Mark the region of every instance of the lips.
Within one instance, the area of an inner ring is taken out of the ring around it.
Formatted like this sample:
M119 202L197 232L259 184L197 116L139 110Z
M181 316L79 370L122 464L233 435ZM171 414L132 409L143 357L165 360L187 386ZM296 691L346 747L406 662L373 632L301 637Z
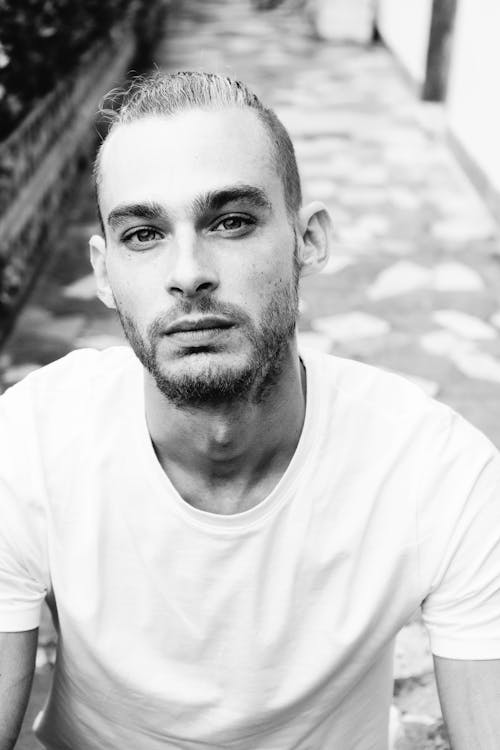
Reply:
M165 331L166 335L181 333L200 331L206 331L231 328L234 324L230 319L220 316L203 316L201 317L186 317L178 319L168 326Z

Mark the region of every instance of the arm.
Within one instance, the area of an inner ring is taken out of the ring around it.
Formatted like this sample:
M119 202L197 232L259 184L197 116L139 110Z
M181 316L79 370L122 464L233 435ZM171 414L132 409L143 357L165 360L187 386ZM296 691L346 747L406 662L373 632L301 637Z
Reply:
M439 695L444 718L449 732L452 750L497 750L500 746L500 659L492 660L458 660L434 656L434 663Z
M0 750L12 750L18 737L21 727L30 694L35 665L38 629L34 629L29 631L0 633Z

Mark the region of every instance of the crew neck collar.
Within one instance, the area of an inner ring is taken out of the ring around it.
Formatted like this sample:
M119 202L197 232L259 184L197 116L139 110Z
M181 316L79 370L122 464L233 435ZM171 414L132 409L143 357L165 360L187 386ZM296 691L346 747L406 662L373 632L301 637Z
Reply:
M316 364L310 352L301 352L300 357L304 365L306 376L306 399L304 420L299 440L293 455L281 478L270 493L259 503L248 510L232 514L218 514L196 508L183 499L172 483L162 467L156 455L146 423L143 381L141 376L140 396L137 403L135 432L137 437L137 449L147 476L167 507L195 526L216 530L244 530L260 522L286 501L293 492L297 480L307 464L308 447L313 436L313 423L317 407L316 402L317 389L316 384Z

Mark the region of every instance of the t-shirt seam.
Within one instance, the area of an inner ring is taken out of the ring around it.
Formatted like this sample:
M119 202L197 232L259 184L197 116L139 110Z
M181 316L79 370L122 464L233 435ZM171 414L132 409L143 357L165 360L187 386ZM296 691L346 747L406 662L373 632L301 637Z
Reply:
M487 456L483 454L478 459L470 476L471 481L467 486L467 494L460 507L464 508L477 482L491 462L495 460L495 447L483 434L478 432L484 439L484 449L488 446L493 449ZM430 581L429 590L425 593L424 600L438 590L446 577L448 571L453 562L453 555L437 580L432 576ZM440 570L443 564L443 557L449 548L450 540L453 536L453 530L444 540L445 543L440 546L444 551L436 566L436 571ZM448 525L442 523L443 513L446 518L446 513L441 511L433 526L433 533L430 534L430 538L434 539L439 529ZM459 427L457 420L464 421L460 415L452 411L449 427L451 433L455 427ZM422 558L420 548L424 538L419 536L420 541L418 548L419 569L421 573L421 562ZM463 442L463 447L467 448L472 444L476 445L477 443L471 439ZM423 589L423 580L420 585Z
M426 462L425 460L426 456L422 456L421 465L422 470L419 473L418 490L415 495L416 540L417 560L417 569L419 584L419 590L425 593L421 601L421 607L426 597L432 592L428 591L424 591L424 583L422 569L422 552L421 548L423 541L423 537L421 531L421 517L424 487L424 478L427 474L424 470ZM453 425L454 418L454 414L451 410L445 412L447 418L445 423L441 424L438 436L443 435L446 430L451 430Z

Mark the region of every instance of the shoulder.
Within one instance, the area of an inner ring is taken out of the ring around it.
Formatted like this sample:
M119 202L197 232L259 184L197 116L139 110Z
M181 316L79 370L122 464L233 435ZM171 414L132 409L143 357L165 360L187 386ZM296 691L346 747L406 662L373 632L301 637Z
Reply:
M132 351L127 346L110 348L102 351L91 349L76 350L57 360L32 372L22 380L7 390L0 398L0 410L4 416L14 412L18 417L26 412L30 412L42 418L52 415L73 412L84 409L102 392L111 398L118 385L130 382L130 378L137 378L141 371L141 367Z
M400 374L358 361L305 349L301 353L313 387L319 390L322 396L332 395L338 400L350 405L352 409L360 409L381 419L392 421L403 420L413 415L431 412L439 419L448 420L451 409L428 396L422 388L410 379Z
M88 382L88 378L101 377L111 377L122 374L126 370L137 366L137 361L131 349L126 346L116 346L103 350L99 350L87 348L74 350L61 358L37 369L32 372L5 392L2 397L24 391L41 389L45 388L54 389L64 386L69 387L77 387L84 382Z
M442 467L445 454L463 458L465 453L473 448L475 453L487 458L495 454L496 450L487 437L449 406L430 397L421 387L402 375L360 362L308 350L301 352L308 372L308 382L317 393L316 398L322 409L330 413L333 429L341 429L366 444L374 441L387 449L391 443L406 444L405 455L419 456L429 468L436 458Z

